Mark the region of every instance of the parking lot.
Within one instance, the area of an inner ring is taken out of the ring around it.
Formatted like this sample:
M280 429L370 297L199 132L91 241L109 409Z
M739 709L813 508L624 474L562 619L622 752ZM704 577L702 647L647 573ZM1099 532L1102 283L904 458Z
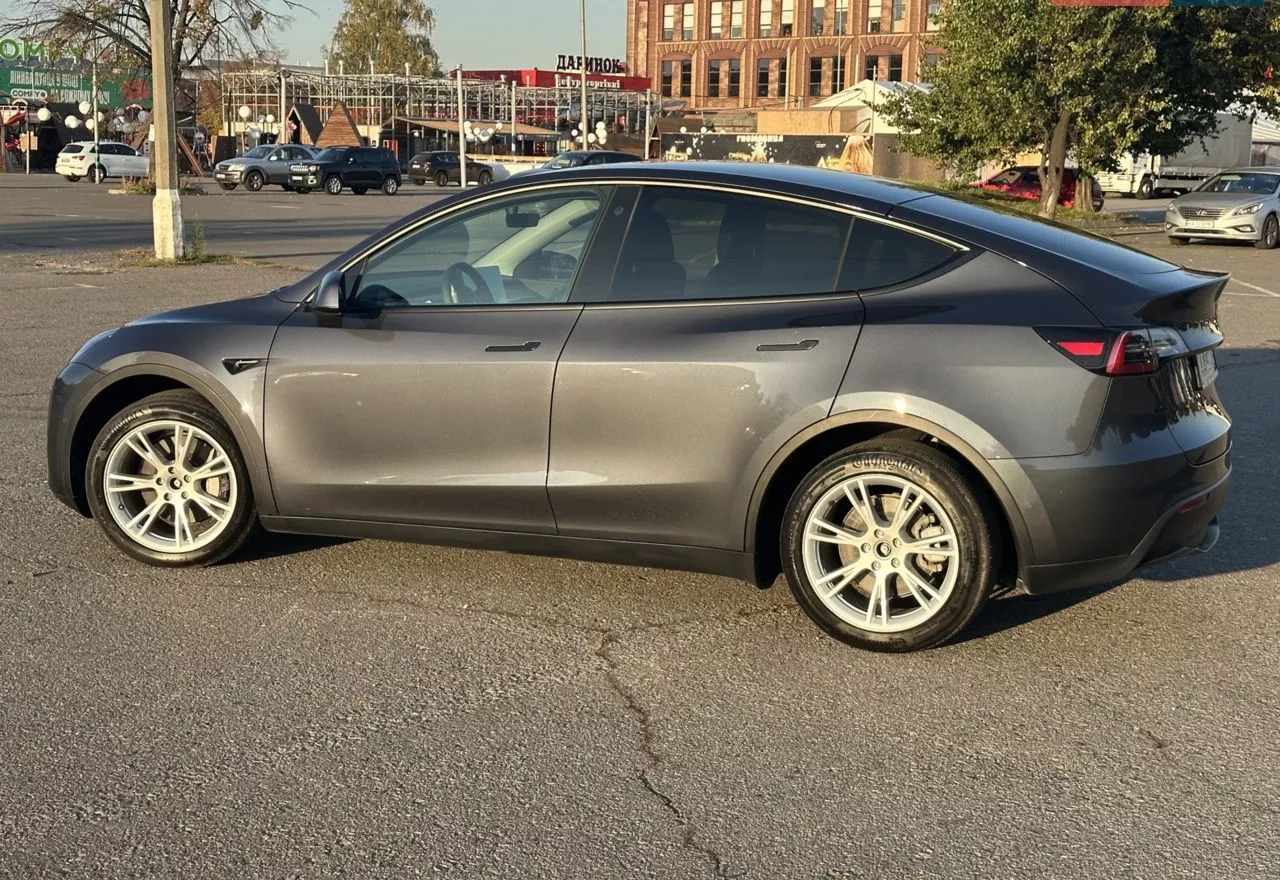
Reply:
M45 176L0 175L0 375L2 468L0 503L0 877L461 877L1272 878L1280 861L1280 667L1274 634L1280 630L1280 470L1274 462L1280 423L1280 253L1232 245L1171 248L1162 236L1130 235L1125 242L1194 267L1232 272L1219 312L1227 337L1218 385L1235 422L1235 474L1215 551L1157 567L1124 584L1043 598L1013 594L994 601L958 643L906 657L860 653L823 636L796 607L783 581L766 591L716 577L381 542L262 537L232 561L204 570L147 569L116 552L94 524L56 503L45 484L44 434L48 387L65 360L91 334L152 311L269 290L441 193L407 186L398 196L217 192L186 199L187 223L201 222L211 253L258 258L258 262L159 269L131 265L120 251L150 247L150 201Z

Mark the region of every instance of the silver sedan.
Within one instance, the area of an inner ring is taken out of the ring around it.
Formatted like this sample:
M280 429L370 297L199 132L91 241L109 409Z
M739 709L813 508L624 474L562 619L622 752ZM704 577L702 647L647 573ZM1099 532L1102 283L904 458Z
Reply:
M1166 213L1165 228L1171 244L1186 245L1192 238L1223 239L1253 242L1259 249L1273 249L1280 243L1280 167L1274 168L1244 168L1221 172L1208 180L1197 189L1171 201Z

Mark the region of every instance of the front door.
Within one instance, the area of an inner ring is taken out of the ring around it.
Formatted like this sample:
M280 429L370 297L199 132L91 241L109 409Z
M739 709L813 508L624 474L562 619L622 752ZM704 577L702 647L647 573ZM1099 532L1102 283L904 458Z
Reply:
M395 522L548 533L555 531L545 486L551 397L556 362L582 308L568 302L577 269L608 193L593 187L564 187L551 194L504 196L435 220L393 240L347 272L349 296L342 316L329 316L303 306L280 328L268 362L264 430L273 486L281 515Z
M828 415L860 331L864 309L856 292L842 292L837 280L852 220L849 213L750 195L658 186L643 189L630 220L612 284L587 304L563 354L555 380L548 490L561 534L737 550L742 550L747 502L756 479L775 450L802 429Z

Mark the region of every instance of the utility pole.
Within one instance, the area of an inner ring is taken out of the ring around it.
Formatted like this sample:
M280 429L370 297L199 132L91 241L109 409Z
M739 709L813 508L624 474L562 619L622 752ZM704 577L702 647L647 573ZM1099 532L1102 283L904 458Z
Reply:
M460 169L460 187L465 191L467 184L467 169L465 131L465 112L463 92L463 71L460 64L457 69L457 90L459 127L458 134Z
M517 151L517 84L517 80L513 77L511 84L511 153L514 157Z
M98 117L99 106L98 93L98 55L95 51L92 69L91 92L91 118L93 122L94 144L94 154L100 162L100 137L101 121ZM99 174L95 182L99 184L103 182L103 175Z
M582 145L584 149L590 148L587 141L589 122L587 104L587 69L588 65L587 52L586 5L586 0L580 0L581 44L582 57L581 62L582 66L581 77L581 119L580 132L582 139Z
M176 260L185 254L185 246L178 179L176 134L173 95L172 34L172 9L168 0L149 0L153 88L153 121L155 129L154 155L156 179L156 192L153 202L153 229L156 258L164 260Z

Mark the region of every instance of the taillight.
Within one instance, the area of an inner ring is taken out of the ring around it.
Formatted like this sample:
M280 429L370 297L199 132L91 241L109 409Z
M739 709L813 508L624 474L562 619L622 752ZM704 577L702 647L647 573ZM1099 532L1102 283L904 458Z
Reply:
M1072 328L1051 327L1037 328L1037 332L1048 342L1083 368L1102 374L1114 376L1149 374L1157 371L1164 360L1188 354L1188 349L1181 335L1175 329L1162 327L1127 330L1109 330L1102 328Z

